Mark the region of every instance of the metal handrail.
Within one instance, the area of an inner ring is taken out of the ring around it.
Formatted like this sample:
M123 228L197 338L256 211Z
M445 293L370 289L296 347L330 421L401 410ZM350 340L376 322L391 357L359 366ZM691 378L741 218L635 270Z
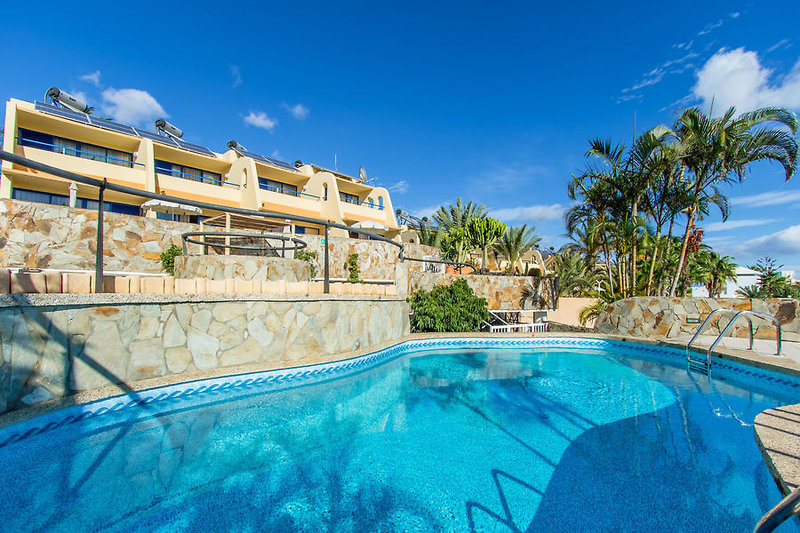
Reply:
M187 243L197 244L206 247L210 246L228 249L261 251L266 250L275 250L275 247L268 243L269 239L273 239L281 241L281 257L285 257L285 251L295 252L307 247L307 243L297 238L282 235L265 233L259 234L235 232L214 232L200 231L198 232L186 232L182 234L183 248L183 254L187 255ZM230 244L230 237L238 239L261 239L267 241L262 245L258 245ZM192 239L192 237L225 237L228 243L215 243L202 240ZM293 246L287 247L286 242L291 242Z
M775 316L764 313L746 310L740 311L736 311L732 309L725 309L721 308L714 310L709 314L690 340L686 347L686 357L688 362L690 358L690 348L692 344L697 338L713 316L718 313L727 312L735 312L735 314L723 329L708 349L706 356L706 362L707 368L710 368L710 361L711 353L737 319L742 315L748 320L749 328L749 349L753 351L754 341L754 336L753 325L751 316L755 316L767 320L773 321L777 329L777 351L776 355L781 355L781 340L782 336L780 323Z
M798 512L798 503L800 503L800 488L796 488L760 519L754 528L753 533L769 533L776 529L781 524Z

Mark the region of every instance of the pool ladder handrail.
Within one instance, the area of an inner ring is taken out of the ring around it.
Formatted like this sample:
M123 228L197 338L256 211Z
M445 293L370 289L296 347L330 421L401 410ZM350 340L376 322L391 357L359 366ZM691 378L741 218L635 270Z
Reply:
M800 502L800 488L796 488L761 518L754 528L753 533L770 533L780 525L794 515L799 511L798 506Z
M688 370L695 370L710 376L711 361L710 360L712 351L739 317L743 316L748 320L749 328L749 350L753 350L754 342L754 333L752 319L752 315L767 320L771 320L776 325L777 331L777 351L776 355L781 356L781 340L782 336L780 323L776 317L770 314L747 310L737 311L708 349L706 355L705 361L691 357L690 347L700 334L713 316L719 313L726 312L733 312L733 309L727 309L722 308L714 310L709 314L690 340L686 347L687 366Z

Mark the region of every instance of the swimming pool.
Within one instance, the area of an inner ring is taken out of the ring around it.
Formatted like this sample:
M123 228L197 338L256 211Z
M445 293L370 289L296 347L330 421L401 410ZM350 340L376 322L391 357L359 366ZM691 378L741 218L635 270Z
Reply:
M551 337L519 339L452 339L413 341L345 362L181 384L59 411L0 430L0 531L395 531L540 531L545 530L746 531L781 498L754 442L752 420L762 409L800 401L800 380L717 360L713 380L687 374L680 350L603 340Z

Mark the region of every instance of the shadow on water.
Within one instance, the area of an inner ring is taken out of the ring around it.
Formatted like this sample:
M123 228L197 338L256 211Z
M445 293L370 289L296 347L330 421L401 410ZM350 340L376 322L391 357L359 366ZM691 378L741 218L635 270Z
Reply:
M18 311L24 319L24 324L16 322L15 331L7 330L8 337L2 343L14 343L3 347L11 356L11 367L4 376L0 373L1 385L6 391L6 407L8 411L27 407L22 400L32 379L43 370L45 363L43 354L62 354L61 372L56 378L57 383L53 383L53 376L45 377L53 388L63 396L57 399L59 409L76 404L72 395L80 391L72 386L73 374L76 362L80 361L97 373L109 384L118 388L121 394L128 395L133 401L141 401L141 396L125 382L125 376L119 376L85 351L84 335L71 335L57 326L47 314L53 308L43 308L33 303L27 294L19 294L14 297L19 303ZM76 464L63 460L57 462L62 472L57 477L57 492L63 497L61 502L69 502L76 498L82 488L134 426L133 422L118 424L115 436L106 442L93 461L76 472ZM64 516L63 512L55 511L39 526L46 530L56 526ZM14 355L20 352L30 354L24 359L33 359L24 364L16 361ZM62 457L71 457L73 453L68 447L61 449ZM28 327L28 334L20 334L19 327ZM147 404L140 403L140 408L151 409ZM38 342L33 338L39 336Z

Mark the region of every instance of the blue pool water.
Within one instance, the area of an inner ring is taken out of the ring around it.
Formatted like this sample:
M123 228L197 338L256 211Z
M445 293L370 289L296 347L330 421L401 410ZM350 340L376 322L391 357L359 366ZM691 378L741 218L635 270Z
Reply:
M36 427L36 421L0 432L0 531L605 531L750 531L760 516L781 499L754 441L752 420L763 409L800 401L800 382L718 368L712 381L686 372L679 353L605 343L591 348L566 346L525 347L480 347L411 349L358 372L322 375L307 385L305 376L154 402L42 431L36 429L23 439L14 433ZM794 531L795 523L786 523L779 531Z

